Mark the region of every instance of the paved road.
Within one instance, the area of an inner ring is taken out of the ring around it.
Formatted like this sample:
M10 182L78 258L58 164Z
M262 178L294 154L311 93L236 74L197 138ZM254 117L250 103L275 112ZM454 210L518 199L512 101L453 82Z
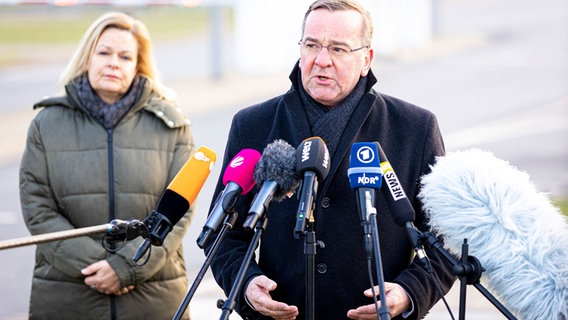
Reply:
M460 0L445 0L440 2L439 36L431 46L389 57L378 57L374 70L379 75L379 90L433 110L438 116L449 151L474 147L492 151L495 155L528 172L539 189L557 197L568 197L568 4L562 0L539 1L535 0L470 1ZM208 80L208 63L193 63L209 59L202 49L207 46L206 39L185 39L180 42L157 44L159 62L167 83L179 92L180 104L190 116L197 144L208 145L222 158L225 139L232 114L240 108L286 90L288 86L286 74L243 75L231 72L231 56L224 56L226 76L218 81ZM0 69L0 187L0 226L4 226L0 240L28 236L21 220L17 184L17 167L28 123L33 116L30 106L41 96L54 92L53 84L64 62L56 49L42 57L50 62ZM3 271L0 275L0 320L16 320L25 319L33 259L33 246L0 251ZM191 281L205 258L193 243L204 223L215 180L221 168L217 165L201 192L196 215L184 242ZM223 297L208 273L191 304L195 320L216 318L215 300ZM471 287L468 292L468 319L504 319L501 315ZM449 319L443 307L439 304L426 319ZM447 298L457 318L458 300L454 289Z

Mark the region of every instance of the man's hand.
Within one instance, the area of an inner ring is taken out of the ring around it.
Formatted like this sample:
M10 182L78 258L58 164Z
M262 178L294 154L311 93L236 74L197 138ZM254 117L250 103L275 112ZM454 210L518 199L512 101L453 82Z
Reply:
M386 301L391 318L409 310L411 306L411 302L409 297L405 290L400 285L395 283L385 282L385 291L386 297L378 301L378 308L380 308L382 302ZM351 319L363 320L372 319L376 319L378 318L374 304L370 304L354 309L348 311L347 317ZM373 297L371 288L364 291L364 295L371 298ZM374 290L376 294L380 294L377 285Z
M296 319L298 314L298 310L296 306L290 306L284 303L273 300L268 292L275 290L277 286L277 284L266 276L257 276L250 281L246 289L245 294L248 301L255 310L263 315L271 317L277 320L285 320Z

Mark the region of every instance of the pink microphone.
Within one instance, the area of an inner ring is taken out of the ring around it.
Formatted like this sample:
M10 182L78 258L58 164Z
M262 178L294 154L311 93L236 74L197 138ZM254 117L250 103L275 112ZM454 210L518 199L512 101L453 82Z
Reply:
M230 183L235 183L242 189L239 194L244 195L250 191L255 186L254 173L256 165L261 158L261 154L259 151L251 149L242 149L231 161L224 172L223 179L223 184L228 187Z
M255 185L254 172L256 165L262 156L259 151L251 149L243 149L232 159L226 168L223 177L223 182L225 189L219 194L217 202L212 210L204 227L197 240L198 247L203 248L207 244L212 233L216 232L221 224L229 213L233 212L236 203L239 195L244 195L250 191Z

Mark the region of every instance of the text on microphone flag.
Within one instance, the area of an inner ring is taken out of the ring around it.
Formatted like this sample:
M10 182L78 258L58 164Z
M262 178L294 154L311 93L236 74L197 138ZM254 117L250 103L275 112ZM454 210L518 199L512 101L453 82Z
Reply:
M395 202L406 197L405 193L394 171L394 170L389 162L382 162L380 166L382 173L383 178L384 176L384 182L388 184L388 188Z
M303 145L301 156L301 161L304 162L309 160L310 158L310 150L312 142L313 141L305 141L305 143Z

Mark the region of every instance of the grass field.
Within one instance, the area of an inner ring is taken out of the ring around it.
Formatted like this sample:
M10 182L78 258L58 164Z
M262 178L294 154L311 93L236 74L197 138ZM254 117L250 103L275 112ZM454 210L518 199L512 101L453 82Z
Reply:
M154 40L164 39L190 35L206 31L208 27L209 8L203 7L197 7L193 8L172 6L136 7L92 6L68 7L44 6L0 6L0 43L26 43L53 44L76 43L86 29L98 16L108 11L121 11L126 12L143 21L148 27Z
M105 12L113 10L126 12L143 21L147 26L154 41L165 41L182 37L193 37L208 32L211 12L210 8L204 7L161 6L145 7L84 6L70 7L42 6L0 6L0 66L10 64L22 62L30 50L41 50L46 48L73 47L78 43L82 35L91 23L98 17ZM228 8L223 8L222 12L225 25L230 27L232 19L232 11Z

